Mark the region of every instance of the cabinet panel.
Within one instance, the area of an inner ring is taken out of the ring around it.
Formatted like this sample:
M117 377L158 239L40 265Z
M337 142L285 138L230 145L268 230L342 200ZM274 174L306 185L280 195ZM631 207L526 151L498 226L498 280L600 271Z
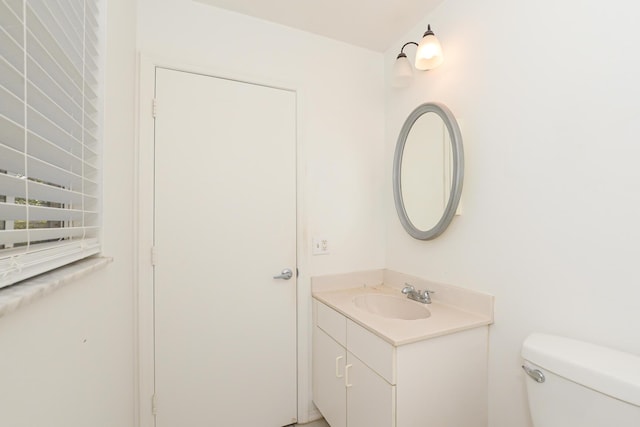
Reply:
M323 331L316 326L313 335L313 366L312 371L313 401L331 427L346 427L346 395L345 380L346 350Z
M351 353L347 352L347 368L346 372L347 394L347 426L352 427L396 427L395 419L396 387L389 384L382 378Z
M427 418L431 426L445 426L486 427L488 423L487 407L488 403L487 354L488 328L480 327L415 343L398 348L398 358L397 423L403 427L423 427Z
M390 344L366 329L347 318L347 347L349 351L392 384L396 384L395 367L395 359L396 349Z
M322 303L315 301L316 307L317 325L325 332L343 346L347 347L346 338L346 317Z

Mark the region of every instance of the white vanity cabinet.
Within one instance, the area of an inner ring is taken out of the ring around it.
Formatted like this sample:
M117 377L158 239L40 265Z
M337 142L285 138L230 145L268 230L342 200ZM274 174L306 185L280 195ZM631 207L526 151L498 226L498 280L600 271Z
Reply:
M331 427L395 427L395 385L383 377L355 355L352 350L360 353L364 351L373 355L380 346L387 347L385 353L389 356L393 355L393 347L345 317L321 303L316 303L316 320L313 334L313 394L315 403ZM384 365L383 357L364 357L373 365ZM392 361L390 357L387 366L379 369L389 375L392 371ZM353 349L347 342L354 342Z
M331 427L442 427L446 426L487 427L487 326L482 326L399 346L395 346L342 314L314 298L313 357L313 401Z

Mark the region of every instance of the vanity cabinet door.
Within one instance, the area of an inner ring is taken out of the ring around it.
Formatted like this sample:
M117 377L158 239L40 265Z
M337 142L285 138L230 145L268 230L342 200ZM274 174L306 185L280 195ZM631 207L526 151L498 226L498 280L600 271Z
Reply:
M348 352L347 357L346 375L345 382L347 389L347 427L395 427L396 387L391 385L352 354Z
M346 427L346 395L345 380L346 350L316 325L313 336L313 372L312 376L313 390L313 401L331 427Z

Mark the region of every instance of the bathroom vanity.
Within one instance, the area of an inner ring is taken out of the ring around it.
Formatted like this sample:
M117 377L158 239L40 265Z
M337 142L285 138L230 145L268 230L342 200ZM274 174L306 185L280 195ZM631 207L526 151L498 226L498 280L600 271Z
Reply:
M483 427L487 425L487 355L488 325L492 322L493 300L491 296L468 291L461 288L427 282L418 278L386 270L377 270L354 275L328 276L313 279L313 401L331 427ZM433 304L423 304L407 300L400 290L405 283L411 283L417 288L434 290Z

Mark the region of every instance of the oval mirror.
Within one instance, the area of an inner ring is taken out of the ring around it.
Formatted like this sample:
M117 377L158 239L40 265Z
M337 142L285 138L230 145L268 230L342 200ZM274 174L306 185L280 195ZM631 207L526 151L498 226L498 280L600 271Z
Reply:
M460 199L463 181L464 159L461 134L454 116L445 105L437 103L426 103L416 108L407 118L400 132L395 151L393 173L393 188L395 204L400 221L407 232L416 239L427 240L436 238L446 230L456 212Z

